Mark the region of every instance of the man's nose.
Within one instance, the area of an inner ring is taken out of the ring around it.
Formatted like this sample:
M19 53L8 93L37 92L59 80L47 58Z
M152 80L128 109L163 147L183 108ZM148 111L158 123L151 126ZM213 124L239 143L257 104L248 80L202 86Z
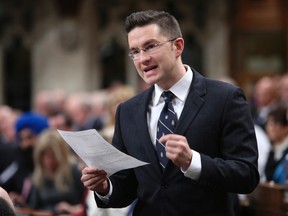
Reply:
M140 50L140 59L139 57L140 62L144 62L150 59L150 57L149 53L145 52L144 50Z

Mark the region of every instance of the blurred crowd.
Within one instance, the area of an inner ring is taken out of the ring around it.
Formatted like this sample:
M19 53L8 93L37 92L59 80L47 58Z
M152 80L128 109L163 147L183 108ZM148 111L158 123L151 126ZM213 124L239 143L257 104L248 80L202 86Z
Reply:
M76 131L90 129L96 129L111 144L114 131L114 116L118 104L134 96L138 92L130 86L123 84L118 84L106 89L90 92L67 93L61 90L47 90L38 92L34 98L32 107L30 112L24 112L4 104L0 105L0 151L1 155L0 166L0 184L8 193L16 208L27 208L50 211L54 214L65 214L73 216L108 215L124 216L128 214L129 208L108 210L98 209L94 201L94 194L86 190L80 180L83 163L58 134L57 129L68 131ZM262 182L274 182L284 185L288 179L288 73L282 75L270 76L265 76L256 81L251 94L246 98L251 108L251 115L254 120L259 153L258 167ZM237 85L232 79L223 79L224 82L230 82Z
M272 181L284 185L287 179L288 181L288 168L284 173L284 165L288 167L288 163L286 157L288 150L288 115L287 111L288 103L288 75L287 73L280 76L265 76L261 78L256 82L252 97L250 101L251 107L251 112L254 119L256 130L256 135L258 143L259 157L258 165L261 179L262 182L268 182ZM283 172L278 173L280 168Z
M1 154L0 167L0 187L2 187L7 191L17 210L24 209L43 210L51 212L51 215L68 215L75 216L104 215L102 216L114 215L123 216L128 214L129 207L122 209L104 210L98 209L94 201L94 197L93 193L85 189L81 180L81 170L84 165L81 160L65 142L60 136L57 130L73 131L77 131L89 129L96 129L107 141L111 143L114 130L114 116L118 104L130 98L135 95L136 91L130 86L119 83L108 88L93 92L81 92L68 94L61 90L47 90L38 92L34 99L32 109L28 112L24 112L5 105L0 105L0 150Z

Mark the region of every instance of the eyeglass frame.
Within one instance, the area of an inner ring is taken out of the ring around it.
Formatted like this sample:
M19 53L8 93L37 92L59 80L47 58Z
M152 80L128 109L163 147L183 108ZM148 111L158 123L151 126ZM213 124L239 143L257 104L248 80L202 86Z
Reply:
M141 54L141 50L148 54L152 52L157 50L159 48L166 43L174 41L179 37L175 37L175 38L165 41L151 44L148 44L146 47L142 48L137 48L132 51L130 51L128 55L134 62L134 60L138 60L140 58ZM135 59L135 55L139 57L137 57ZM136 52L138 53L135 53Z

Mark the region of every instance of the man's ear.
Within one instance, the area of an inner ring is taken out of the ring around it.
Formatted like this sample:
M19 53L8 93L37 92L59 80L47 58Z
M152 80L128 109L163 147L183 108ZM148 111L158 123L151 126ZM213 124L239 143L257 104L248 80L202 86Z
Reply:
M182 53L184 49L184 39L180 37L178 38L174 41L174 45L176 48L176 57L179 57Z

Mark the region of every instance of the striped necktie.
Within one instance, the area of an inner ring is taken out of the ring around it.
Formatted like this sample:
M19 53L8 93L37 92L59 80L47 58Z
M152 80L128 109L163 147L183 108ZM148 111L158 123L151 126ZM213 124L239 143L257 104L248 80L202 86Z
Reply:
M156 147L158 157L159 161L160 164L163 169L166 167L168 160L166 156L165 145L165 143L163 143L159 142L159 139L164 135L173 133L177 122L177 116L175 112L172 104L172 100L174 96L173 92L167 91L162 92L162 96L165 102L165 104L160 115L157 126Z

